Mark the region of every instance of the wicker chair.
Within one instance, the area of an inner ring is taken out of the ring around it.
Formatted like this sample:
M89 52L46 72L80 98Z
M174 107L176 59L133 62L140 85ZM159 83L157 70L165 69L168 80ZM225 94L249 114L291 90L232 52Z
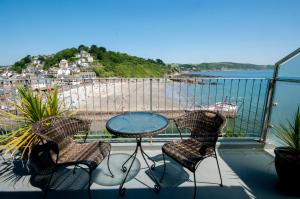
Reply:
M39 174L51 174L51 175L44 193L44 198L46 197L53 175L56 170L59 166L67 166L74 165L75 167L80 167L80 165L85 165L89 168L88 170L82 167L89 175L89 196L91 199L91 193L90 189L91 183L91 173L102 161L108 155L108 168L112 178L113 176L109 167L109 158L111 147L109 143L100 142L82 143L75 143L73 139L72 140L73 135L83 132L88 132L91 124L89 121L81 120L76 118L64 117L50 117L34 124L33 123L32 129L35 134L39 136L42 141L40 144L33 147L30 156L30 166Z
M162 150L163 154L164 166L164 170L160 180L162 182L166 169L165 158L165 154L172 158L184 167L190 170L194 175L194 199L196 196L196 178L195 173L197 168L201 161L208 157L212 157L216 158L220 179L220 186L222 186L222 179L219 165L217 155L215 148L218 137L222 135L222 130L226 123L226 118L222 114L211 111L205 110L198 110L196 111L191 111L175 119L175 123L180 133L181 139L169 142L163 145ZM186 129L191 132L190 138L186 139L182 139L181 132Z

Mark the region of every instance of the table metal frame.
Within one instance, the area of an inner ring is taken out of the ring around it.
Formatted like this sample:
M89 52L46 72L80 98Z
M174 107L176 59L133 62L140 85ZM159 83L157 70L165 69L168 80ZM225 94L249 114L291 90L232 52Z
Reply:
M125 192L126 189L123 187L125 183L129 173L135 160L138 152L140 150L142 156L149 170L149 173L151 178L155 183L154 188L153 188L156 193L159 193L160 189L160 185L158 181L155 177L152 170L156 169L155 168L155 161L146 153L145 152L142 147L142 137L138 138L136 138L136 147L134 151L128 159L122 164L122 168L121 169L124 173L127 171L126 175L119 188L119 194L122 196L124 196ZM132 159L131 163L128 169L127 168L125 165L130 159ZM150 166L151 165L147 162L146 157L154 163ZM132 158L133 156L133 160Z
M125 185L126 180L135 160L138 152L139 150L149 170L149 174L151 179L153 180L155 184L153 188L153 190L158 194L161 188L161 187L158 180L154 177L153 171L155 168L155 161L146 153L145 152L142 147L142 138L145 137L149 137L152 135L157 134L167 129L169 123L167 119L165 118L167 120L167 124L163 127L151 133L152 132L148 132L137 134L130 134L132 135L127 134L124 137L129 137L136 138L136 146L134 151L126 161L122 164L121 171L125 173L126 171L126 173L125 177L120 185L119 190L119 194L120 196L124 196L125 192L124 183ZM109 132L118 136L123 137L121 132L120 133L112 129L107 125L106 124L106 128L107 128ZM128 168L124 165L131 160L132 158L132 160ZM151 167L146 158L148 158L153 164L152 163ZM113 119L112 117L110 120Z

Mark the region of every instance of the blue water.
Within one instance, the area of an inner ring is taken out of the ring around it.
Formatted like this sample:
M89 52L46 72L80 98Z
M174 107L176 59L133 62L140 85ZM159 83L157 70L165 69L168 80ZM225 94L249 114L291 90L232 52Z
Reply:
M199 74L206 75L229 78L236 78L234 79L224 79L220 78L202 79L199 76L199 81L205 82L205 84L194 84L182 82L177 82L169 86L167 93L169 98L171 96L174 102L174 107L179 107L179 109L193 109L202 106L213 106L217 103L224 102L235 103L238 109L237 117L229 119L226 131L232 134L227 136L233 136L256 137L260 137L263 124L265 105L267 97L267 91L269 80L273 72L272 70L249 70L245 71L240 70L236 71L216 71L194 72L190 72L193 74ZM238 79L240 78L262 78L260 79Z
M191 72L191 74L195 74L208 75L221 77L236 78L240 78L238 77L245 78L271 78L273 73L273 70L237 70L235 71L211 71L195 72Z
M274 100L275 106L273 106L271 117L271 126L275 126L281 124L286 124L288 120L292 120L297 107L300 105L300 83L279 81L276 84ZM192 72L192 74L198 74L232 78L272 78L273 70L249 70L245 71L239 70L237 71L212 71L196 72ZM296 60L296 62L294 58L293 62L283 65L279 70L278 76L282 79L295 79L299 80L300 74L293 71L299 70L300 59ZM248 87L249 80L247 84L243 83L242 87L248 88L245 91L244 99L249 102L249 99L251 102L251 96L255 98L261 98L265 100L264 94L267 90L267 85L263 81L261 90L264 92L260 94L255 93L251 95L252 89L250 89ZM282 144L274 135L274 128L269 128L267 138L267 142L268 142L277 146L281 146ZM245 114L250 114L251 119L252 105L251 108L244 103L244 110L250 110ZM256 122L260 121L262 125L262 121L263 113L261 110L258 115L260 115L259 120L255 119ZM261 129L261 125L257 126L252 130L257 131L257 136ZM256 91L259 89L259 85L254 83L253 90ZM261 103L258 103L259 110L265 105ZM234 91L236 88L236 83L232 83L234 84L233 89ZM240 112L238 117L245 117L245 115L241 116ZM236 95L240 97L240 94Z

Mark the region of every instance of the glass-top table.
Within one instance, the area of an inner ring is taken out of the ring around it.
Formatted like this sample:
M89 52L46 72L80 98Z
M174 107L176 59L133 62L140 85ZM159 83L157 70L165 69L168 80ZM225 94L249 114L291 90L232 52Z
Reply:
M120 136L137 138L142 137L146 137L159 133L167 128L168 124L168 119L163 116L162 115L148 112L128 112L114 117L109 120L108 121L106 125L107 130L111 133Z
M155 183L154 190L159 193L160 189L160 186L157 180L153 175L152 171L155 167L155 163L145 152L142 148L141 142L143 137L148 137L153 135L158 134L167 129L169 122L167 118L159 114L148 112L129 112L127 113L121 114L111 118L107 121L106 126L107 129L110 133L120 137L125 137L136 138L136 146L135 150L131 156L124 162L121 169L124 173L127 172L123 181L119 189L119 194L124 196L125 192L125 188L123 186L129 173L137 154L139 148L141 153L141 154L149 169L151 177ZM128 169L125 165L131 158L132 160ZM150 166L146 159L146 157L154 163Z

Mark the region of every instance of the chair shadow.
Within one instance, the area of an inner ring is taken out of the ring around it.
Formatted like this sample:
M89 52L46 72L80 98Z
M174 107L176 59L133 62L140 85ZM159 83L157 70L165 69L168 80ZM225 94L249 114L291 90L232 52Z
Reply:
M1 162L0 168L0 172L1 182L7 183L14 187L18 182L22 181L27 177L31 175L31 174L26 166L26 161L21 159L16 159L14 160L8 159L4 162Z
M161 187L176 187L185 182L189 180L189 174L185 171L183 167L177 163L172 159L165 155L166 165L166 169L165 174L161 182L160 183ZM162 164L158 166L157 165L153 171L152 169L152 172L157 180L160 180L164 169L163 158L162 154L161 154L151 157L152 161L153 159L156 163L158 162L162 162ZM149 169L148 168L144 171L151 179L151 174Z
M61 167L55 172L51 181L50 186L49 188L53 190L67 190L71 191L83 189L88 189L88 182L89 176L87 172L80 168L76 168L75 173L73 171L73 167L66 167L68 168ZM32 186L45 190L46 186L47 185L50 178L50 174L48 175L44 175L32 174L30 178L30 182Z
M73 166L68 167L60 167L54 174L50 185L50 189L55 190L73 190L88 189L88 184L89 176L87 172L89 168L85 167L86 171L81 168L76 168L74 174ZM130 156L127 154L112 154L110 157L110 168L114 176L113 179L110 175L107 165L108 158L105 158L92 173L91 182L104 186L112 186L121 184L124 178L126 173L121 171L121 166L126 160ZM30 180L32 186L39 188L43 190L45 189L51 175L44 175L32 174ZM136 158L128 175L126 182L130 181L137 175L140 170L140 162ZM125 166L129 167L130 160Z

